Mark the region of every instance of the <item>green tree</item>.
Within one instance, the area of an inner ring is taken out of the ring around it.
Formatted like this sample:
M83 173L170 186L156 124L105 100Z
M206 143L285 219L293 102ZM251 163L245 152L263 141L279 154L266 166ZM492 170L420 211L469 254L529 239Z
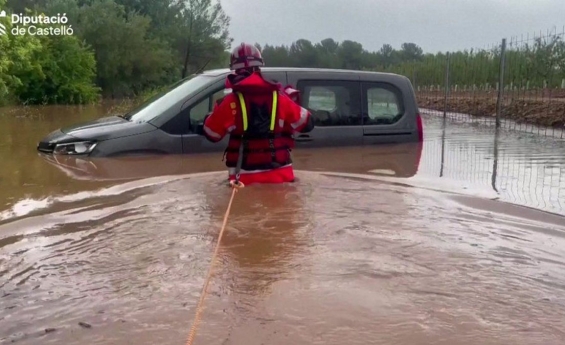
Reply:
M231 44L232 40L229 36L228 30L230 19L224 12L220 3L212 4L212 0L188 0L183 3L184 7L180 13L183 19L183 23L180 27L177 43L178 50L182 52L183 61L181 78L210 64L214 66L224 62L225 56L223 53Z
M290 57L289 53L289 49L285 46L273 46L266 44L262 51L262 55L264 59L267 66L278 67L290 66L294 66L294 63Z
M17 101L30 104L45 103L87 103L96 100L99 91L93 84L93 78L95 74L95 63L92 52L75 37L71 36L55 36L13 35L9 34L0 36L0 87L0 103L5 103L9 101ZM10 31L11 25L8 20L1 21ZM30 14L38 15L40 13L34 12ZM0 0L0 7L4 1Z
M104 95L115 97L129 96L141 92L145 89L154 87L171 82L173 73L178 70L178 66L175 62L175 54L167 43L149 35L151 19L133 12L126 12L125 8L111 0L96 0L90 4L81 6L77 12L75 33L84 39L94 49L97 66L97 84L103 89Z
M17 90L18 98L26 103L43 104L81 104L95 102L98 98L99 88L93 84L96 72L96 64L93 53L73 36L43 36L40 40L41 50L36 50L33 58L38 68L34 69L32 74L29 70L14 71L13 75L20 79L21 83Z
M317 67L319 64L319 58L317 49L314 46L309 40L299 39L290 46L289 51L289 55L293 56L292 60L295 65L298 60L301 67Z
M341 43L337 54L340 59L342 64L342 68L350 69L354 69L358 70L362 68L363 56L364 49L360 43L348 40L346 40Z
M321 66L327 68L338 68L342 66L342 64L338 55L340 44L331 38L327 38L316 44L315 48L318 52L318 60Z
M423 59L423 49L414 43L403 43L401 46L400 56L402 61L422 61Z
M393 47L389 44L384 44L381 48L378 53L381 60L382 65L385 69L392 65L396 62L395 59L395 51Z
M34 60L35 54L41 50L41 43L37 37L27 37L15 35L0 35L0 105L4 105L17 99L17 90L20 90L23 85L22 81L16 76L35 71L40 71L41 68L38 62ZM0 18L0 22L5 26L8 33L12 27L7 18ZM5 9L5 0L0 0L0 8ZM12 14L8 8L8 17Z

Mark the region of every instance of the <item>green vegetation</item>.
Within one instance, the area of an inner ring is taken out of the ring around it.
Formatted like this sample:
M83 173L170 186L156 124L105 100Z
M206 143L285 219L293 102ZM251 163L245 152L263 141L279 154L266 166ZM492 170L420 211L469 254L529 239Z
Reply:
M227 50L231 43L228 32L229 19L216 1L206 0L0 0L0 9L5 10L9 16L0 20L7 27L8 35L0 35L0 106L10 103L29 104L83 104L97 101L100 97L111 98L144 97L159 89L203 68L225 67L228 61ZM12 35L11 31L16 26L24 27L20 22L11 26L9 18L12 14L57 16L65 14L69 21L65 24L37 24L36 27L72 27L72 35Z
M185 76L204 69L226 67L228 63L228 52L232 42L228 29L230 20L216 0L0 0L0 9L6 10L9 18L12 14L64 16L69 20L64 24L49 25L72 27L72 35L11 35L12 28L8 17L0 19L10 32L6 35L0 35L0 106L10 103L29 104L82 104L95 102L102 98L120 99L134 97L144 99ZM416 86L444 86L447 53L427 54L416 43L403 43L399 50L386 43L376 52L366 51L360 43L349 40L341 42L328 38L316 44L302 38L287 46L266 45L262 50L268 66L313 67L384 71L407 75ZM532 88L537 87L562 87L562 81L565 77L565 43L557 36L542 40L533 40L528 44L509 44L506 57L506 85ZM464 87L495 88L499 77L500 47L490 50L466 51L450 53L450 84Z

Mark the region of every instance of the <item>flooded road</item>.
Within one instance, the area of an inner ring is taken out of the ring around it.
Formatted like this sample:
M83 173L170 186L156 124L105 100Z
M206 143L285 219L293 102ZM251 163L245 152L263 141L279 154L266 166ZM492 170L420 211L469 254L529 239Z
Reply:
M565 219L565 143L551 140L469 126L425 117L426 140L423 146L415 145L295 151L298 182L290 186L256 186L245 188L236 196L195 344L557 344L565 343ZM9 119L0 117L0 148L4 164L0 177L0 344L185 344L229 196L222 183L225 175L221 154L192 156L85 161L70 159L51 160L35 154L36 141L54 128L77 121L77 116L65 118L55 113ZM86 109L80 116L86 119L96 113Z

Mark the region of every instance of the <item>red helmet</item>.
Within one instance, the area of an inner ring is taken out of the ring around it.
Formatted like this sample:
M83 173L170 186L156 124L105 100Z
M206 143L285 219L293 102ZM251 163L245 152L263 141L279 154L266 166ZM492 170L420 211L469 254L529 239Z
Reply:
M230 58L230 69L233 70L245 69L264 66L264 62L261 53L257 47L251 44L242 43L233 49Z

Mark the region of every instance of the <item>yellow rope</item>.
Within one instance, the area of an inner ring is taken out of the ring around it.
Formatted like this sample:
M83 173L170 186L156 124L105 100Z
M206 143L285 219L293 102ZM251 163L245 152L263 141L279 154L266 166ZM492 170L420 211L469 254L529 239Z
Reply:
M212 258L210 266L206 280L202 290L199 302L197 306L195 315L194 320L187 339L186 345L192 345L196 334L196 329L198 325L200 320L200 316L203 308L203 304L207 291L208 286L211 279L212 274L215 260L217 256L219 249L222 237L226 226L232 203L235 195L239 188L243 188L244 187L243 183L239 182L229 181L232 188L232 192L231 196L226 212L224 216L223 222Z

